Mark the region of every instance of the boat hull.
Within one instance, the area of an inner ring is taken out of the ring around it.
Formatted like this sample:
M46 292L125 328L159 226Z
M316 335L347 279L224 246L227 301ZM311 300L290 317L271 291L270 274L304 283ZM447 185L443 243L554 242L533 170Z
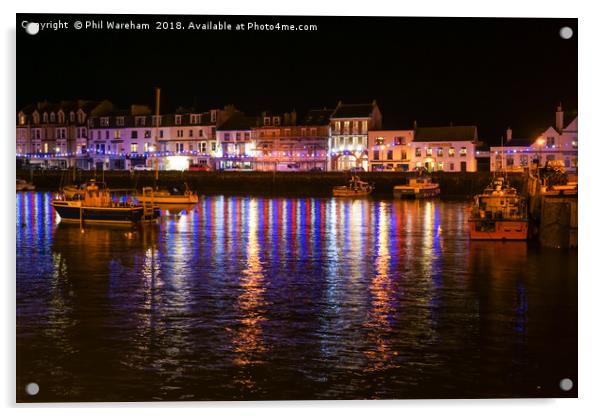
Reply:
M52 201L52 205L60 217L61 221L70 222L81 222L93 224L119 224L130 225L155 220L159 215L158 210L154 210L151 218L145 218L144 212L144 208L140 206L132 207L82 207L62 201Z
M474 240L526 240L528 237L528 219L518 220L514 219L510 220L498 219L471 219L469 222L470 238Z
M440 192L439 188L424 189L404 188L394 188L394 197L404 199L420 199L435 198L439 196Z
M139 203L151 202L155 204L161 204L159 205L170 204L181 204L179 205L188 204L197 204L199 199L197 195L191 194L193 195L186 195L152 196L135 196Z
M368 191L358 190L352 190L345 187L345 189L333 189L333 196L338 197L363 197L367 196L371 194L372 190Z

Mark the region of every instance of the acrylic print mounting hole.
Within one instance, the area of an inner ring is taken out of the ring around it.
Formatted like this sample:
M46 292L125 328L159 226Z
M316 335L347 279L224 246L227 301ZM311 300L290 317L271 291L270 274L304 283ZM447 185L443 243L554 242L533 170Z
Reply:
M33 382L32 383L28 383L25 388L26 393L31 396L34 396L38 394L40 389L38 384Z
M561 389L562 390L567 392L573 389L573 381L569 378L565 378L561 380L560 379L559 385Z

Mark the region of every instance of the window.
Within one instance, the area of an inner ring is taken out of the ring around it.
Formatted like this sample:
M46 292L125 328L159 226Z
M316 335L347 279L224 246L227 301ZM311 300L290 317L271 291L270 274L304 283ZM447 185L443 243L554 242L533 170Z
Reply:
M432 149L431 147L427 147L426 150L426 156L432 156Z
M140 116L135 118L135 126L136 126L140 127L145 126L145 118L144 116Z
M199 124L201 119L201 115L199 114L191 114L190 116L190 120L191 124Z
M149 144L148 142L144 142L144 152L148 152L149 150Z
M230 133L225 133L224 135L224 139L225 141L229 141L230 139Z
M393 160L393 152L392 150L388 150L387 153L387 160Z
M340 132L341 126L339 121L335 122L335 132Z
M245 132L244 134L245 140L250 140L250 132Z
M65 116L63 112L62 111L58 113L58 119L59 123L63 124L64 122L65 124Z
M52 113L50 115L50 122L53 123L55 122L55 115L56 114Z
M549 154L547 155L546 156L546 161L550 161L555 160L555 155L551 155Z
M440 161L439 163L438 161L438 169L439 171L443 171L444 169L444 163Z
M437 157L443 157L443 150L441 147L437 149Z
M199 149L202 153L206 153L207 151L207 144L206 142L203 142L199 143Z
M368 121L362 121L362 133L367 133L368 129Z
M464 158L467 154L467 150L466 147L461 147L460 152L460 156L464 156Z
M520 165L524 167L527 166L528 166L528 156L526 155L520 155Z
M74 112L70 112L70 121L71 123L75 122L75 114Z
M417 147L415 150L415 156L417 157L421 157L421 148Z
M454 163L450 163L449 165L449 169L450 171L454 171L455 170L455 166Z
M555 138L553 137L547 137L546 143L546 147L551 147L555 145Z
M155 116L157 115L153 116L152 117L152 124L157 127L161 125L162 123L162 117L160 116Z
M105 130L105 140L108 140L109 138L109 131L107 130Z
M198 132L199 137L204 137L204 132L203 130L199 130L199 134Z
M405 145L406 143L406 138L403 136L396 136L398 137L394 137L394 145Z
M119 139L121 137L120 130L115 130L114 133L114 137L115 139Z
M315 128L311 128L310 131L310 135L313 136L317 136L317 129Z
M45 113L43 115L43 122L46 123L48 122L48 115L49 114ZM46 151L45 153L47 153Z
M384 138L382 137L378 137L377 139L376 137L375 144L379 146L384 144Z
M379 150L374 150L373 153L373 160L379 160L380 152Z
M139 133L135 130L134 129L131 133L131 137L132 139L136 139L138 138L138 134L136 133Z
M164 137L164 132L163 130L159 130L159 137L162 138Z
M349 133L349 129L350 123L349 121L344 121L344 129L345 133Z
M183 130L179 129L181 130L177 130L176 132L176 136L179 138L182 138L183 136Z
M404 151L402 151L401 155L401 159L403 160L407 160L407 153L404 149Z
M455 155L455 149L454 147L450 147L448 150L448 154L450 157L454 157Z
M116 125L119 126L123 126L124 124L124 117L121 116L116 118Z
M280 117L275 117L273 118L274 124L274 126L279 126L280 124Z
M270 118L268 117L264 117L264 126L269 126L270 124Z
M182 117L181 115L176 115L175 118L175 124L177 125L181 125Z
M236 140L239 141L241 137L241 135L238 131L236 134Z
M193 137L193 130L191 129L189 129L189 137Z
M572 143L572 147L573 149L577 149L578 145L577 140L573 140Z
M19 123L20 125L24 125L26 123L26 119L25 115L21 114L19 117Z
M211 122L216 122L217 112L217 110L211 110Z
M570 162L570 158L565 158L564 163L564 167L568 167L567 168L571 166Z
M513 167L514 165L514 157L512 156L508 156L506 159L506 166L509 167Z
M103 127L108 127L109 125L109 117L101 117L100 120L100 126Z
M130 149L131 153L137 153L138 149L138 147L137 143L131 143Z
M211 143L211 151L215 152L217 149L217 142L213 141Z

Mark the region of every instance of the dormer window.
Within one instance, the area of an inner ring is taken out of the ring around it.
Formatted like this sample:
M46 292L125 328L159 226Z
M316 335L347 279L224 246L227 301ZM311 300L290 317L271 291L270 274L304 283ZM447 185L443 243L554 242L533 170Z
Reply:
M50 114L50 122L53 123L55 122L55 114L54 112Z
M191 124L198 124L200 123L201 115L199 114L191 114L190 116L190 120Z
M154 115L156 116L152 116L152 120L153 126L158 127L156 126L161 126L162 122L162 116L158 116Z
M216 122L217 114L217 110L211 110L211 122L214 123Z
M124 117L122 116L118 116L120 117L116 117L116 125L119 126L124 126Z
M45 113L43 113L43 121L44 123L48 123L48 115L45 111Z
M135 118L135 125L139 127L144 126L145 126L145 118L144 116L140 116Z
M109 125L109 117L101 117L100 120L100 126L104 127L108 127Z
M175 124L177 125L181 125L182 121L182 116L180 115L176 115L175 118Z
M69 118L71 123L75 122L75 114L72 110L72 112L70 112Z
M269 126L270 124L270 118L268 117L264 117L264 124L265 126Z
M280 117L275 117L273 118L274 126L279 126L280 124Z
M24 125L26 122L26 118L24 114L20 114L19 119L19 123L20 125Z
M65 115L61 110L58 114L58 122L62 124L66 123L65 122Z

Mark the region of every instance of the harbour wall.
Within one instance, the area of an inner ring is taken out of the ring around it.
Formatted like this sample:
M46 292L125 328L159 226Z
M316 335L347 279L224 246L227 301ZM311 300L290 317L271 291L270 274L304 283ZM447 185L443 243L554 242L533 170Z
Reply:
M159 185L167 187L181 187L184 181L193 190L201 194L226 194L280 196L320 197L331 196L333 186L344 185L349 181L351 174L343 172L234 172L160 171L159 176ZM153 186L155 182L155 171L107 171L103 172L85 171L22 170L17 172L17 178L29 180L40 190L57 191L63 184L74 183L81 183L94 178L99 181L104 181L111 188L135 188L140 189L144 186ZM442 172L431 174L433 181L439 183L442 197L466 199L480 192L491 182L491 172ZM355 174L363 180L375 184L374 195L383 197L392 196L394 186L407 183L408 179L417 175L409 172L365 172ZM508 174L511 184L521 190L525 184L525 178L521 173Z

